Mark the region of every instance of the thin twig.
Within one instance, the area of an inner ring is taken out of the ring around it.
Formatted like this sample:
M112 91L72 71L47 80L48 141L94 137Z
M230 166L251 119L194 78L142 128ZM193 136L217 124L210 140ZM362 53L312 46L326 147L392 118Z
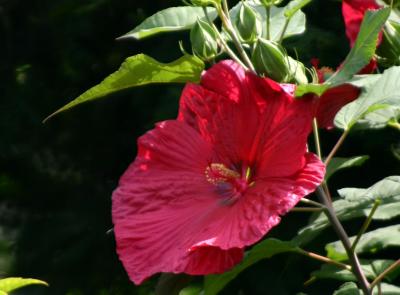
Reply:
M322 208L305 207L295 207L290 210L292 212L320 212L325 210Z
M377 209L381 203L380 199L376 199L374 205L369 214L367 218L363 224L353 243L351 248L353 252L354 252L359 241L368 228L372 220L372 218L375 213Z
M218 38L221 46L230 57L236 62L242 66L245 70L249 70L249 69L236 55L230 48L228 44L226 43L224 39L221 35L218 29L215 25L211 20L206 9L204 8L203 7L204 13L208 22L211 26L217 35Z
M229 13L223 11L228 9L227 3L226 0L222 0L222 4L224 8L222 9L218 9L219 16L221 19L223 25L226 30L230 35L235 46L242 58L244 63L253 73L256 73L255 69L249 57L243 47L230 20L229 15Z
M297 252L308 257L321 261L325 263L331 264L339 267L343 269L351 271L351 266L340 262L336 261L324 256L311 252L306 251L301 249L300 248Z
M270 6L266 6L266 19L267 17L266 24L266 36L269 41L271 39L270 32L270 20L271 8Z
M279 43L282 43L285 34L291 19L290 18L286 18L286 19L283 29L279 38Z
M371 295L370 285L363 272L357 254L351 250L351 243L342 225L337 217L335 212L332 206L329 202L325 193L322 187L318 187L316 191L319 198L326 208L325 212L333 228L340 239L345 249L351 263L352 267L352 271L356 277L361 289L365 295Z
M324 205L320 203L306 198L303 198L299 201L305 204L311 205L315 207L324 209L325 207Z
M328 166L328 165L336 153L343 143L349 133L349 130L345 130L334 147L328 156L325 160L325 165Z
M371 290L378 284L382 281L383 278L391 272L400 267L400 259L399 259L382 272L381 274L377 276L371 284L370 286Z

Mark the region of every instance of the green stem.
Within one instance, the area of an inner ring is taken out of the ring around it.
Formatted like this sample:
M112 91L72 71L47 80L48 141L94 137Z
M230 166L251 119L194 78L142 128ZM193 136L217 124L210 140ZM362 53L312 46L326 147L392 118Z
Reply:
M345 130L332 150L328 156L325 160L325 165L328 166L328 165L336 153L343 143L349 133L349 130Z
M352 271L356 278L364 294L365 295L371 295L370 285L363 272L357 255L351 248L351 243L348 236L338 218L334 209L330 203L323 188L319 186L316 191L317 194L320 199L322 204L324 204L326 208L325 212L333 228L340 239L345 249L351 263L352 267Z
M316 151L319 158L322 159L322 154L320 144L320 139L318 129L318 125L317 120L315 117L313 120L313 132L315 144Z
M236 62L242 66L245 70L249 70L249 69L236 55L230 48L228 44L226 43L224 39L221 35L218 29L215 25L211 20L206 9L204 8L203 7L204 13L208 22L211 26L217 35L218 38L221 46L228 55Z
M282 43L283 40L287 29L290 22L291 18L286 18L286 20L284 26L284 27L279 38L279 43Z
M394 128L398 130L400 130L400 123L393 121L389 121L387 124L388 126Z
M378 284L382 281L383 278L391 272L400 267L400 259L399 259L386 269L379 275L375 278L375 279L371 284L370 286L371 290Z
M352 269L350 265L344 264L340 262L338 262L327 257L311 252L306 251L301 249L298 249L297 252L310 258L318 260L323 262L326 263L334 265L346 270L350 270Z
M322 203L316 202L315 201L305 198L303 198L299 201L308 205L311 205L315 207L324 209L325 208L324 205L320 204Z
M295 207L290 210L292 212L320 212L325 210L322 208L305 207Z
M270 20L271 8L270 6L266 6L266 18L267 16L266 23L266 36L269 41L271 39L270 32Z
M226 0L223 0L222 3L223 8L221 7L217 8L219 16L225 29L230 35L235 46L243 60L243 63L254 73L256 73L255 69L251 61L243 47L235 30L229 18L229 13L223 12L229 9L228 8Z
M359 241L368 228L372 220L372 218L375 213L377 209L381 203L380 199L376 199L374 205L369 214L367 218L363 224L356 238L353 242L351 249L354 252Z

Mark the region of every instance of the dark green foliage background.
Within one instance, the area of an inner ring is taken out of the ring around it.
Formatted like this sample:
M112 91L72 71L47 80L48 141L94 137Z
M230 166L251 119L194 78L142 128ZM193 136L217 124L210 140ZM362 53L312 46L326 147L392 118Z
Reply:
M180 56L178 41L183 39L189 49L186 33L162 36L140 42L131 41L115 42L115 38L131 29L146 17L163 8L181 4L177 1L152 1L100 0L95 1L61 0L0 0L0 248L0 276L19 276L40 278L50 283L50 288L31 287L23 290L18 294L96 294L148 294L155 284L156 277L137 289L130 283L115 253L113 235L106 232L112 228L110 209L111 205L110 197L122 172L135 157L137 137L152 127L155 122L175 117L181 86L152 86L125 92L99 102L88 104L58 116L46 124L40 123L45 117L117 69L126 57L143 52L161 61L170 61ZM322 65L336 66L342 61L348 50L338 1L316 0L305 10L309 17L307 34L286 42L305 61L319 56ZM332 187L356 186L367 187L385 176L400 173L400 163L393 155L391 148L399 144L399 133L391 129L377 132L360 132L352 135L341 151L341 155L371 154L371 160L362 167L343 172L332 178ZM280 255L245 271L223 294L256 294L296 294L311 271L318 267L319 263L291 255ZM307 223L307 215L292 213L270 235L290 240L300 225ZM338 282L324 281L302 291L311 294L330 294ZM335 131L323 133L324 150L328 151L338 135ZM332 232L328 232L311 247L323 254L323 242L335 239ZM350 232L354 235L360 222L348 226ZM385 256L393 258L394 254L387 252Z

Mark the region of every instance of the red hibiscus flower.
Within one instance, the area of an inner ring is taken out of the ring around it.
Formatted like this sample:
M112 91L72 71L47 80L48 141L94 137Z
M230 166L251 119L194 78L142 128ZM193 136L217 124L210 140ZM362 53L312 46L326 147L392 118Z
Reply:
M261 78L246 72L238 65L231 61L224 61L214 66L203 74L201 85L188 84L182 94L178 119L162 122L138 140L138 155L121 178L118 188L113 193L113 220L118 254L131 279L138 284L153 274L160 272L186 273L195 275L224 272L241 261L245 247L259 241L269 230L280 222L280 217L292 209L301 198L314 191L323 179L325 169L323 164L314 154L308 153L306 144L315 112L315 102L309 99L297 100L293 98L294 85L280 85L272 80Z
M376 2L375 0L343 0L342 5L342 12L345 24L346 34L350 42L350 46L353 47L360 29L361 24L365 13L368 10L375 10L381 8ZM370 63L360 71L360 74L368 74L373 72L377 67L377 63L375 59L372 59ZM382 34L380 34L378 41L380 45Z

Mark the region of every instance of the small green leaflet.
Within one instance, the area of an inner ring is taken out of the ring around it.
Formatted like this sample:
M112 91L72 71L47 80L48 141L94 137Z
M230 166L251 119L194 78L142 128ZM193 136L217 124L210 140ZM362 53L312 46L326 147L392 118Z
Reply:
M387 248L392 247L400 247L400 225L393 225L368 232L363 235L359 241L355 250L357 254L358 253L367 253L372 254ZM340 241L335 241L337 242L330 243L326 245L327 256L330 258L338 261L347 259L347 254ZM351 242L355 241L355 236L350 238Z
M301 97L305 95L306 94L310 93L314 94L318 96L321 96L325 91L329 89L329 85L323 84L315 84L311 83L309 84L305 84L299 85L296 87L295 94L296 97Z
M287 5L289 6L283 7L271 7L270 31L271 41L279 41L282 32L285 26L286 19L285 12L290 11L289 9L294 7ZM306 18L304 13L300 10L296 10L285 32L284 39L292 36L301 34L305 32ZM263 37L266 38L267 34L266 30L267 22L266 9L262 4L248 3L260 14L263 24ZM239 3L230 10L230 16L234 24L240 8L240 3Z
M336 116L334 122L336 127L346 130L350 129L360 120L364 118L367 114L392 106L400 106L400 93L398 90L400 86L400 67L393 67L388 69L377 79L373 85L369 85L363 92L358 99L348 104L339 111Z
M155 83L175 83L198 82L201 74L204 68L204 63L196 57L190 55L186 55L175 61L167 64L160 63L152 58L143 54L138 55L127 58L118 70L106 78L99 84L91 88L75 99L46 118L44 122L57 114L83 103L101 98L119 91L139 86Z
M373 220L388 220L400 216L400 176L390 176L378 182L369 188L368 189L354 188L345 188L338 191L342 198L333 202L333 206L336 212L338 217L341 221L345 221L368 216L376 200L379 199L381 203L373 216ZM304 227L299 231L299 235L292 240L299 245L303 245L309 242L319 234L323 230L329 226L329 222L324 213L314 214L308 226Z
M348 282L344 284L341 287L333 293L333 295L363 295L362 291L358 289L357 285L353 282ZM381 283L381 287L382 295L400 295L400 288L396 286L389 284L385 283ZM379 293L378 288L375 287L373 291L373 295L378 295Z
M326 84L335 85L343 84L370 62L375 52L377 44L378 36L384 24L389 17L391 9L388 7L382 9L373 11L369 10L365 13L363 21L361 25L360 30L355 43L353 47L343 63L339 71L332 75L326 82Z
M319 279L333 279L343 281L352 281L356 282L357 280L353 273L351 271L343 269L331 264L323 264L320 269L311 273L311 275ZM364 273L368 279L373 280L380 274L395 262L394 260L360 260L361 267ZM400 268L398 271L394 271L385 276L384 280L390 282L397 278L400 274Z
M285 252L294 252L299 249L296 245L290 242L286 242L270 238L272 239L267 239L254 246L250 251L246 252L245 257L242 262L232 269L232 270L219 275L209 275L205 277L204 291L204 295L213 295L217 294L231 281L237 277L241 272L254 264L262 259L269 258L277 254Z
M1 279L0 282L0 295L2 291L4 294L29 285L42 285L47 286L49 285L45 282L40 280L35 279L17 278L16 278L12 277L14 278L9 278Z
M206 17L203 8L199 7L184 6L180 7L173 7L160 11L146 19L138 26L131 31L120 37L117 39L123 39L132 38L140 40L160 33L178 31L191 29L196 22L198 18L205 20ZM207 11L208 15L213 21L217 16L216 9L208 6Z
M365 155L366 156L359 156L348 158L339 158L341 157L332 158L327 167L325 176L325 180L327 180L335 173L340 170L357 166L361 166L365 161L369 159L369 156Z
M362 293L358 288L356 284L352 282L348 282L344 284L341 287L333 293L333 295L362 295Z

